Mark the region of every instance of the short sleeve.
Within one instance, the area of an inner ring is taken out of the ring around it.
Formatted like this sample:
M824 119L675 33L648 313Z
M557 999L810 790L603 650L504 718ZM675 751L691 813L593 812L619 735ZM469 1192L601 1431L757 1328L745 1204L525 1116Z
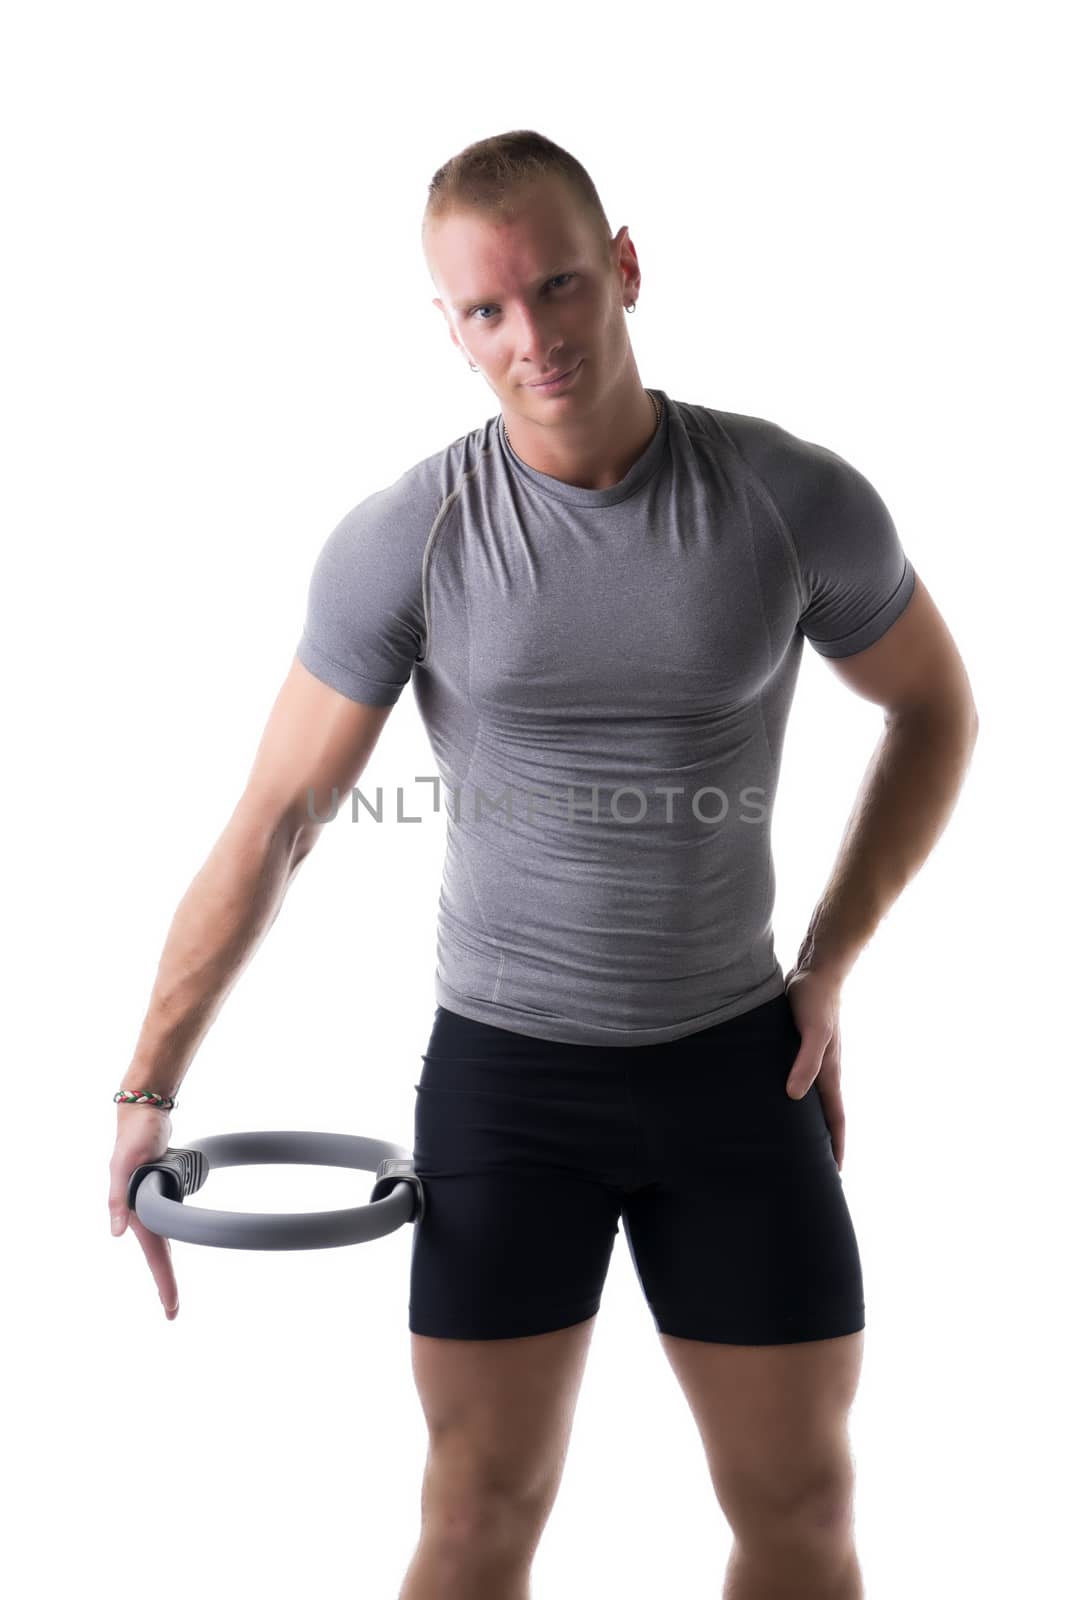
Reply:
M818 653L831 658L849 656L875 644L904 611L914 591L915 574L885 503L867 479L843 458L824 447L805 445L789 504L781 507L793 539L801 575L803 603L798 626Z
M323 544L310 575L303 631L295 655L314 676L350 698L370 705L392 705L398 700L422 651L424 628L421 586L421 555L425 541L416 510L402 492L403 482L369 496L347 513Z
M817 652L828 657L847 657L874 644L904 612L915 588L915 573L887 508L869 481L852 465L830 449L798 437L767 419L716 410L709 413L740 455L773 506L789 550L798 589L798 626Z

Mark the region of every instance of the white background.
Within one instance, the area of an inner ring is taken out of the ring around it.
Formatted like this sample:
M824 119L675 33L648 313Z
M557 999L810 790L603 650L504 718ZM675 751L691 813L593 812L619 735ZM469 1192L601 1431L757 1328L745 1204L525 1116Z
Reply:
M848 1142L843 1176L864 1263L868 1329L852 1429L858 1544L869 1600L1061 1593L1063 1208L1061 743L1063 258L1054 241L1063 138L1051 7L965 5L443 8L241 5L9 6L2 29L4 681L7 689L5 1454L10 1475L1 1577L24 1600L87 1588L116 1597L396 1596L416 1541L425 1444L406 1325L411 1228L353 1249L276 1253L174 1246L182 1311L168 1324L133 1232L111 1239L106 1196L115 1107L173 911L234 808L300 632L308 577L320 545L349 507L497 412L496 398L451 345L420 250L419 223L432 172L469 141L532 126L575 153L596 181L613 230L628 223L643 271L639 310L627 323L643 382L690 402L763 416L842 454L874 482L964 655L983 725L951 823L852 971L841 1007ZM422 785L421 825L339 823L325 833L193 1063L174 1119L173 1142L250 1127L354 1131L411 1145L416 1082L432 1016L436 904L445 830ZM533 1570L540 1600L717 1593L730 1543L693 1421L660 1346L619 1232L560 1491ZM776 949L788 968L825 880L882 718L806 650L775 816ZM206 1203L229 1210L315 1209L363 1203L370 1175L292 1166L215 1172ZM436 769L408 687L360 784L387 794Z

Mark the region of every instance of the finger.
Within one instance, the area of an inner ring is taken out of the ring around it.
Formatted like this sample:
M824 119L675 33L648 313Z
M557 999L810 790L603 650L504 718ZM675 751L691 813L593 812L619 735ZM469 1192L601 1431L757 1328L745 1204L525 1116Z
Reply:
M110 1180L108 1200L108 1207L111 1218L111 1232L117 1236L124 1232L129 1222L129 1211L127 1201L127 1187L125 1174L113 1159L110 1168Z
M838 1026L828 1048L824 1062L824 1082L820 1080L820 1089L823 1096L823 1107L830 1130L832 1151L839 1171L843 1167L845 1135L845 1115L841 1079L841 1042L840 1029Z
M140 1219L134 1210L129 1213L129 1225L139 1239L153 1276L161 1300L169 1320L173 1320L179 1309L178 1291L169 1238L151 1231Z
M786 1090L790 1097L797 1099L802 1098L808 1091L818 1075L822 1054L821 1047L814 1043L803 1042L791 1068L786 1081Z
M845 1132L845 1113L839 1081L832 1077L824 1082L820 1078L820 1093L824 1115L830 1134L832 1151L839 1171L843 1163Z

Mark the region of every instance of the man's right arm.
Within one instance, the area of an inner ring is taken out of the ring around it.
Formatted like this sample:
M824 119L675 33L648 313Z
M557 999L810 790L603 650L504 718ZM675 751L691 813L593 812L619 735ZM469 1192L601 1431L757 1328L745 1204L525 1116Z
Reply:
M243 795L206 861L179 903L161 956L156 979L132 1060L120 1087L175 1096L192 1058L226 997L278 915L289 884L325 825L312 820L307 797L313 791L315 815L331 816L333 788L339 805L357 783L393 706L358 703L318 680L295 657L267 721ZM132 1102L117 1104L119 1118L144 1111Z

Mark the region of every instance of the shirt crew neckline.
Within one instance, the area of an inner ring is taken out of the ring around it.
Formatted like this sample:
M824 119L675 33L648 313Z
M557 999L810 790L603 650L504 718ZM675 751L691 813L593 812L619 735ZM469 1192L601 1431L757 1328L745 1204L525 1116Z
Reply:
M615 505L636 493L659 468L666 449L669 400L664 391L657 389L647 389L660 401L660 413L658 426L647 447L619 482L605 489L590 489L570 484L533 468L518 456L504 433L502 412L495 418L498 443L508 464L542 492L555 498L578 506L595 507Z

